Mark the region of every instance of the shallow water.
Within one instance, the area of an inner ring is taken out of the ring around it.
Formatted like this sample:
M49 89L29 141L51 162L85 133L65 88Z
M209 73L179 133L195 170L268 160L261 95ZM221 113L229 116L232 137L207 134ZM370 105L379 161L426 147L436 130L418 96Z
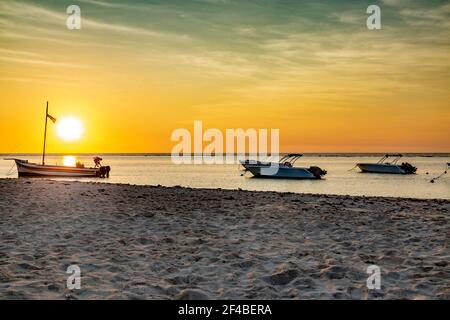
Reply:
M431 198L450 199L450 173L445 175L433 184L428 181L444 172L450 157L425 157L415 156L402 159L418 167L417 175L389 175L360 173L358 168L349 171L359 162L377 162L379 157L369 156L329 156L325 157L311 156L306 156L297 161L296 166L305 166L316 165L328 171L325 179L317 181L269 179L255 179L248 173L246 177L241 177L237 165L176 165L172 163L170 156L118 155L105 155L103 164L112 166L110 179L62 178L56 178L60 180L70 180L93 181L108 183L124 183L142 185L186 186L196 188L213 188L234 189L241 188L247 190L273 191L328 194L402 197L415 198ZM10 172L13 162L0 159L0 178L11 177L18 177L15 168ZM63 164L62 156L48 155L46 164ZM40 155L21 155L15 157L27 159L31 162L40 162ZM89 166L92 162L92 157L83 155L76 158Z

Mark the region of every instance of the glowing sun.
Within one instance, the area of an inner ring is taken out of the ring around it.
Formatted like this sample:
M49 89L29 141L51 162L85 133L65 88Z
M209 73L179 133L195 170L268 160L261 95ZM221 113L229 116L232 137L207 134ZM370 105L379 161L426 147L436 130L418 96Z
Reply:
M56 127L57 135L62 139L66 141L74 141L80 139L84 131L83 123L78 119L74 117L64 117L66 118L59 119L56 123Z

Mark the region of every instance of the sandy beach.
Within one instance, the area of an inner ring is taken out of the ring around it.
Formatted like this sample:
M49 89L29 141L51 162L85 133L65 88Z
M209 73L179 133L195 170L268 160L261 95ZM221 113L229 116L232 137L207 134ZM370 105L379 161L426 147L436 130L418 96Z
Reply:
M218 190L160 187L26 179L0 179L0 299L450 299L449 201L319 195L231 190ZM66 289L67 267L74 264L81 268L81 290ZM381 290L369 290L366 285L368 265L378 265L381 270Z

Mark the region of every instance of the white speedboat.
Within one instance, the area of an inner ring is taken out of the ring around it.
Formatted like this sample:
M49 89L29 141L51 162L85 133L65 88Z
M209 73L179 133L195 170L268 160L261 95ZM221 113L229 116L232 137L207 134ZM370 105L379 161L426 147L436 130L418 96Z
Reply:
M399 164L397 163L403 155L399 154L387 154L381 158L377 163L358 163L357 165L361 170L362 172L373 173L399 174L415 174L417 170L416 167L406 162ZM395 158L391 161L388 161L387 162L388 158Z
M246 172L250 172L254 177L263 178L273 178L296 179L321 179L327 172L316 166L312 166L308 168L294 167L295 162L303 155L301 154L289 154L282 157L279 162L265 162L250 160L240 161L241 166L244 168L243 176Z

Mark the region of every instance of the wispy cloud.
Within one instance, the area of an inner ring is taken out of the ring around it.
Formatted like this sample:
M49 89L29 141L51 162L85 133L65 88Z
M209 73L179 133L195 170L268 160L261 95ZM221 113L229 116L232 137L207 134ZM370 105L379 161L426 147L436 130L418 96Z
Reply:
M75 84L71 82L71 79L64 79L67 81L61 81L61 79L49 80L49 79L34 77L27 76L25 77L0 77L0 81L3 82L9 82L7 83L16 82L22 82L34 84L40 84L56 86L74 86Z
M105 15L82 16L82 30L70 32L65 29L66 14L46 6L39 6L33 3L7 1L0 5L8 26L0 36L11 39L35 39L39 41L52 41L85 51L89 48L114 48L114 54L127 63L139 65L146 70L162 69L188 73L198 78L219 79L227 84L225 90L236 90L240 92L270 92L274 94L297 95L300 87L306 92L310 82L318 86L317 79L339 79L343 81L328 84L335 87L335 94L362 92L369 86L374 93L385 93L419 84L419 80L413 83L403 81L411 76L411 69L415 68L425 82L432 82L438 71L441 75L447 72L448 58L445 53L449 45L442 35L449 31L448 5L401 8L407 0L385 0L387 16L393 11L408 22L434 27L433 32L413 32L398 24L388 24L381 32L371 32L365 29L365 20L367 16L363 7L348 6L339 11L331 7L327 11L325 4L309 4L306 8L311 16L300 15L294 18L288 6L277 6L275 1L269 7L257 2L248 2L211 0L200 10L198 1L192 4L169 3L164 2L138 3L109 2L98 0L81 0L82 4L95 6L110 13L125 9L140 17L136 21L127 19L118 20ZM47 59L25 59L14 57L16 63L45 64ZM140 11L150 14L155 12L162 15L159 20L151 19L149 23L139 15ZM78 63L55 60L54 66L68 67ZM221 10L234 10L235 15L226 18ZM247 13L240 9L241 5L251 11ZM323 20L315 21L315 14ZM352 78L354 85L348 87Z
M436 29L440 29L444 28L448 33L450 26L450 3L449 3L433 8L404 8L400 10L400 15L411 25L432 27Z
M363 24L365 21L367 17L362 10L358 11L338 12L334 12L331 14L331 18L333 18L342 23L357 24Z
M26 58L16 58L4 56L0 56L0 60L19 63L31 64L38 65L42 65L52 67L57 67L74 68L78 68L87 67L82 65L76 64L72 64L68 63L51 61L47 60L36 59Z
M21 56L38 56L38 54L34 52L26 51L19 50L9 49L0 48L0 55L4 54L16 56L18 55Z
M94 5L102 7L113 8L131 9L138 10L142 7L138 5L128 5L123 3L119 3L113 2L112 1L108 2L93 0L78 0L79 2Z
M54 29L55 25L60 25L60 32L65 32L65 25L68 15L64 12L59 12L40 6L34 4L6 1L0 4L3 16L12 18L12 20L27 20L33 22L38 22L49 25ZM188 39L188 35L173 34L165 32L155 31L148 28L136 27L134 26L121 24L116 21L112 22L106 22L89 18L82 16L82 28L94 31L105 31L122 33L128 35L133 35L151 37L173 37L177 39Z
M382 0L382 3L389 6L393 6L395 7L405 5L408 3L408 0Z

